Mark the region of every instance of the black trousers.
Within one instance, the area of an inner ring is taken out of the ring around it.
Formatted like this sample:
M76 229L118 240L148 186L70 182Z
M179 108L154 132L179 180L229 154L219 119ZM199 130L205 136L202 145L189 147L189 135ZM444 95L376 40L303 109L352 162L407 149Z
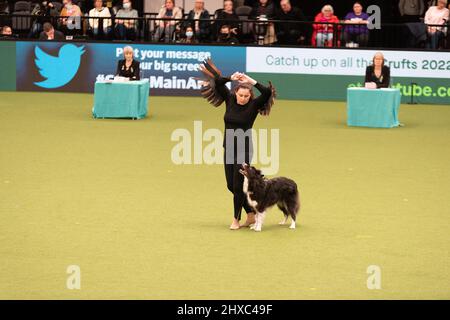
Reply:
M253 210L248 203L246 196L243 191L243 187L244 177L239 171L241 168L242 163L238 163L242 158L246 160L244 161L249 164L251 161L251 154L250 150L246 150L245 154L241 154L240 157L235 154L233 163L227 163L227 150L225 147L224 158L224 163L225 175L228 189L233 195L234 216L237 220L241 220L241 212L243 207L247 214L253 211Z

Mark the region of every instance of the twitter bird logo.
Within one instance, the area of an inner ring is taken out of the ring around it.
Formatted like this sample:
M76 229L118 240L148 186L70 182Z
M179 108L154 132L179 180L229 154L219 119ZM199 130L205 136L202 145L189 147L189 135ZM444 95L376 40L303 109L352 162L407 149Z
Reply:
M81 57L84 53L84 46L78 47L72 44L66 44L60 48L59 53L57 57L48 54L37 46L35 48L35 63L39 70L40 75L47 79L40 82L34 82L34 84L40 87L50 89L62 87L71 81L74 77L79 69Z

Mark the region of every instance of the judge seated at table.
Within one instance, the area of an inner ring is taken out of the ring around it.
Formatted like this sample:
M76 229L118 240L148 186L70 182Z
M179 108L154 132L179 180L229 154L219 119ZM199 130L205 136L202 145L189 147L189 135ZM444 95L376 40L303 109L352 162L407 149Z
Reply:
M130 80L140 80L140 63L134 59L134 52L132 47L126 46L123 51L124 59L118 61L116 76L124 77Z
M388 88L390 84L390 68L384 65L385 60L383 55L380 51L374 55L373 60L373 64L367 67L366 69L365 84L371 84L377 88Z

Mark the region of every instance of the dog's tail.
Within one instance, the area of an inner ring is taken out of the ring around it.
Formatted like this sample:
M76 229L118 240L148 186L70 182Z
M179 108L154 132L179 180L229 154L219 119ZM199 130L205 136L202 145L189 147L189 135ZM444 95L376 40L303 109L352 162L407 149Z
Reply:
M293 208L293 214L296 215L297 215L300 210L300 192L298 190L297 184L294 184L293 191L295 202Z
M295 187L295 192L296 204L294 210L296 216L300 210L301 205L300 198L300 193L299 193L297 185Z
M289 214L294 221L296 220L298 213L300 209L300 195L297 186L294 181L294 183L292 183L288 191L290 195L287 199L286 204L287 208L286 208L289 213Z

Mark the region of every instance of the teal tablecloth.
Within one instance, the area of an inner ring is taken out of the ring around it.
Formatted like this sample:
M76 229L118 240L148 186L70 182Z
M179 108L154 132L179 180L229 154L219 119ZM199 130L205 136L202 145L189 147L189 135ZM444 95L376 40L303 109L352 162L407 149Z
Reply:
M149 83L148 79L138 81L116 82L95 82L94 102L93 113L94 118L134 118L138 119L143 118L147 115L148 111L147 102L148 104L149 88Z
M390 128L395 127L400 125L398 118L398 114L401 98L399 89L392 89L388 88L378 89L352 88L347 88L347 122L348 126L358 126L371 127Z

